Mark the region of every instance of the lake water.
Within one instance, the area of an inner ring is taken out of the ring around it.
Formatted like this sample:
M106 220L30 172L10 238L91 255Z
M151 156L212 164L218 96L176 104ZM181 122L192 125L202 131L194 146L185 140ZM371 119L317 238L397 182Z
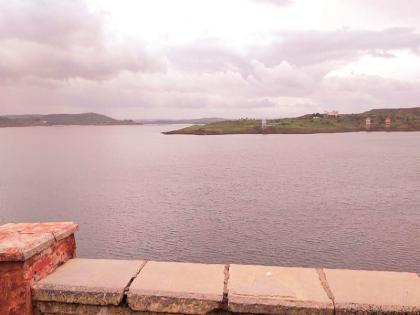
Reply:
M216 263L233 263L388 270L420 272L420 133L363 133L300 135L164 136L159 131L175 129L181 126L72 126L66 127L0 128L0 219L4 222L26 222L73 220L81 225L77 235L78 253L81 257L135 258Z

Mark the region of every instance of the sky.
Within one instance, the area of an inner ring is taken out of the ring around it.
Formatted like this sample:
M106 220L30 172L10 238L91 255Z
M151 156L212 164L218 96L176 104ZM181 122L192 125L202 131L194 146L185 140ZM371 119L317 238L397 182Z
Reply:
M136 119L220 117L229 118L271 118L293 116L335 109L342 113L360 112L374 108L409 107L420 106L420 1L412 0L131 0L0 0L0 115L15 114L96 112L119 118L132 118Z

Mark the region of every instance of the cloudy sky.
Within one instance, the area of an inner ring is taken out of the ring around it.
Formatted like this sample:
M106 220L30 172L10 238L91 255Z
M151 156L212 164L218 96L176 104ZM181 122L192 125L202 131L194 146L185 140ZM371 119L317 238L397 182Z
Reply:
M0 0L0 114L99 112L119 118L190 118L212 116L233 118L246 117L282 117L335 109L341 112L357 112L378 107L405 107L420 106L420 1L412 0L143 0Z

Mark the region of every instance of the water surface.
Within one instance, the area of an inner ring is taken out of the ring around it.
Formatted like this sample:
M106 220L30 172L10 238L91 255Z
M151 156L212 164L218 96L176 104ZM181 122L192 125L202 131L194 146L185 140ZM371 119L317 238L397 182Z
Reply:
M249 264L305 266L406 271L420 272L420 133L362 133L298 135L163 136L159 131L174 129L180 126L70 126L62 127L0 128L0 221L26 222L72 220L80 224L77 240L79 257L136 258L217 263L231 262Z

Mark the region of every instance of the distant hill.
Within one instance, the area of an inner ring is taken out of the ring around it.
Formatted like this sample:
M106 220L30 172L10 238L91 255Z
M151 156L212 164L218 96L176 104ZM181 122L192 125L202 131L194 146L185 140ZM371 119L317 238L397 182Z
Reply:
M210 118L189 119L170 119L164 120L166 119L144 120L139 120L137 121L143 124L206 124L225 121L227 119L221 118L216 118L212 117Z
M360 115L364 116L381 116L386 117L384 116L405 117L420 117L420 107L415 107L413 108L407 108L387 109L373 109L365 112Z
M0 127L12 127L35 126L71 125L131 125L140 124L130 120L119 120L103 115L95 113L82 113L80 114L58 114L36 115L18 115L0 116Z
M354 132L367 130L366 123L366 119L369 117L371 121L369 131L420 131L420 107L414 108L380 109L375 109L358 114L341 114L337 116L333 116L319 113L309 114L299 117L267 120L266 128L262 128L262 124L261 120L253 119L243 119L211 123L204 125L196 125L181 129L167 132L164 134L183 134L206 135L237 134L301 134L324 133ZM388 116L391 120L391 125L387 129L385 121Z

